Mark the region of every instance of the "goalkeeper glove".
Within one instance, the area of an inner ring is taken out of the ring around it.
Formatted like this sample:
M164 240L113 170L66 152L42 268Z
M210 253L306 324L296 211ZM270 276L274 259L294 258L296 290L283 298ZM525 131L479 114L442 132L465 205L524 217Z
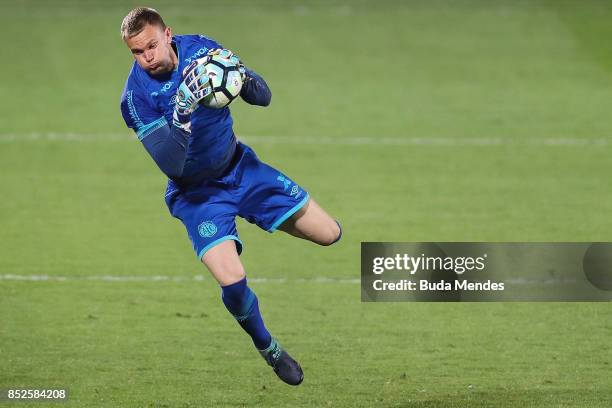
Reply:
M198 106L199 101L209 95L212 91L212 89L209 78L206 74L205 64L208 62L208 57L195 60L183 70L183 79L177 90L176 97L176 103L173 115L173 124L181 128L190 133L190 120L191 114Z

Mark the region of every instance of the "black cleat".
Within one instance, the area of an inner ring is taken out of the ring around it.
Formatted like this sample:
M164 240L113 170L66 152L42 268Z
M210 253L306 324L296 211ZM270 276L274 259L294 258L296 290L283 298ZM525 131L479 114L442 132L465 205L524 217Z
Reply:
M259 351L262 356L271 367L280 379L287 384L297 386L303 381L303 372L298 362L297 362L285 351L282 348L276 339L272 338L272 342L268 349Z

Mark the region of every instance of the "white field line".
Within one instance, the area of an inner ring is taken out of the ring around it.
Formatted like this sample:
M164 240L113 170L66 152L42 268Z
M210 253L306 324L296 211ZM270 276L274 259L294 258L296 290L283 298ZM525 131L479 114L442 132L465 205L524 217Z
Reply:
M92 276L66 276L44 275L30 275L0 274L0 281L4 280L9 281L28 281L33 282L46 281L61 282L84 281L121 282L187 282L212 280L212 278L206 275L184 276L115 276L108 275ZM313 278L254 278L248 278L249 282L262 283L320 283L324 284L333 283L352 284L360 282L360 279L315 277Z
M337 137L321 136L242 136L238 138L248 143L279 144L315 145L368 146L517 146L608 146L612 144L612 137L583 138L577 137L536 137L528 139L516 139L509 137L502 138L498 137L398 137L350 136ZM137 141L136 137L129 133L88 134L84 133L41 133L35 132L26 134L8 133L0 134L0 143L4 143L28 141L72 141L77 142L100 141Z
M45 275L32 275L0 274L0 281L52 282L69 282L84 281L107 282L188 282L212 280L210 276L205 275L183 276L116 276L108 275L86 276L69 275L65 276ZM248 278L249 282L260 283L269 283L278 284L291 283L346 284L356 284L361 283L361 279L355 278L330 278L324 277L302 278L276 278L255 277ZM547 285L576 284L579 279L572 278L544 279L508 278L508 279L499 280L509 285Z

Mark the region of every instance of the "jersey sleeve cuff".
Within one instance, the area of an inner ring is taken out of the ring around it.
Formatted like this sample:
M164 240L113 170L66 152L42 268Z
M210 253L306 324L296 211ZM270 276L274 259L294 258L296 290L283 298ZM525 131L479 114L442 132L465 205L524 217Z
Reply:
M139 127L136 131L139 140L141 141L156 130L165 126L169 124L163 116L158 119L146 125Z

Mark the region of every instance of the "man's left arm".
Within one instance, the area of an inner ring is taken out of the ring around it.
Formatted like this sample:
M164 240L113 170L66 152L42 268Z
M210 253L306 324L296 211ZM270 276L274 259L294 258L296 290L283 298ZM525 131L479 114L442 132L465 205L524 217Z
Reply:
M253 71L245 68L245 77L240 95L244 101L252 105L267 106L270 104L272 95L270 90L263 78Z
M245 67L239 57L230 50L224 48L215 42L213 48L208 52L208 56L218 55L233 62L238 68L243 80L243 83L240 95L244 101L252 105L267 106L270 104L272 95L268 86L262 77L253 71Z

